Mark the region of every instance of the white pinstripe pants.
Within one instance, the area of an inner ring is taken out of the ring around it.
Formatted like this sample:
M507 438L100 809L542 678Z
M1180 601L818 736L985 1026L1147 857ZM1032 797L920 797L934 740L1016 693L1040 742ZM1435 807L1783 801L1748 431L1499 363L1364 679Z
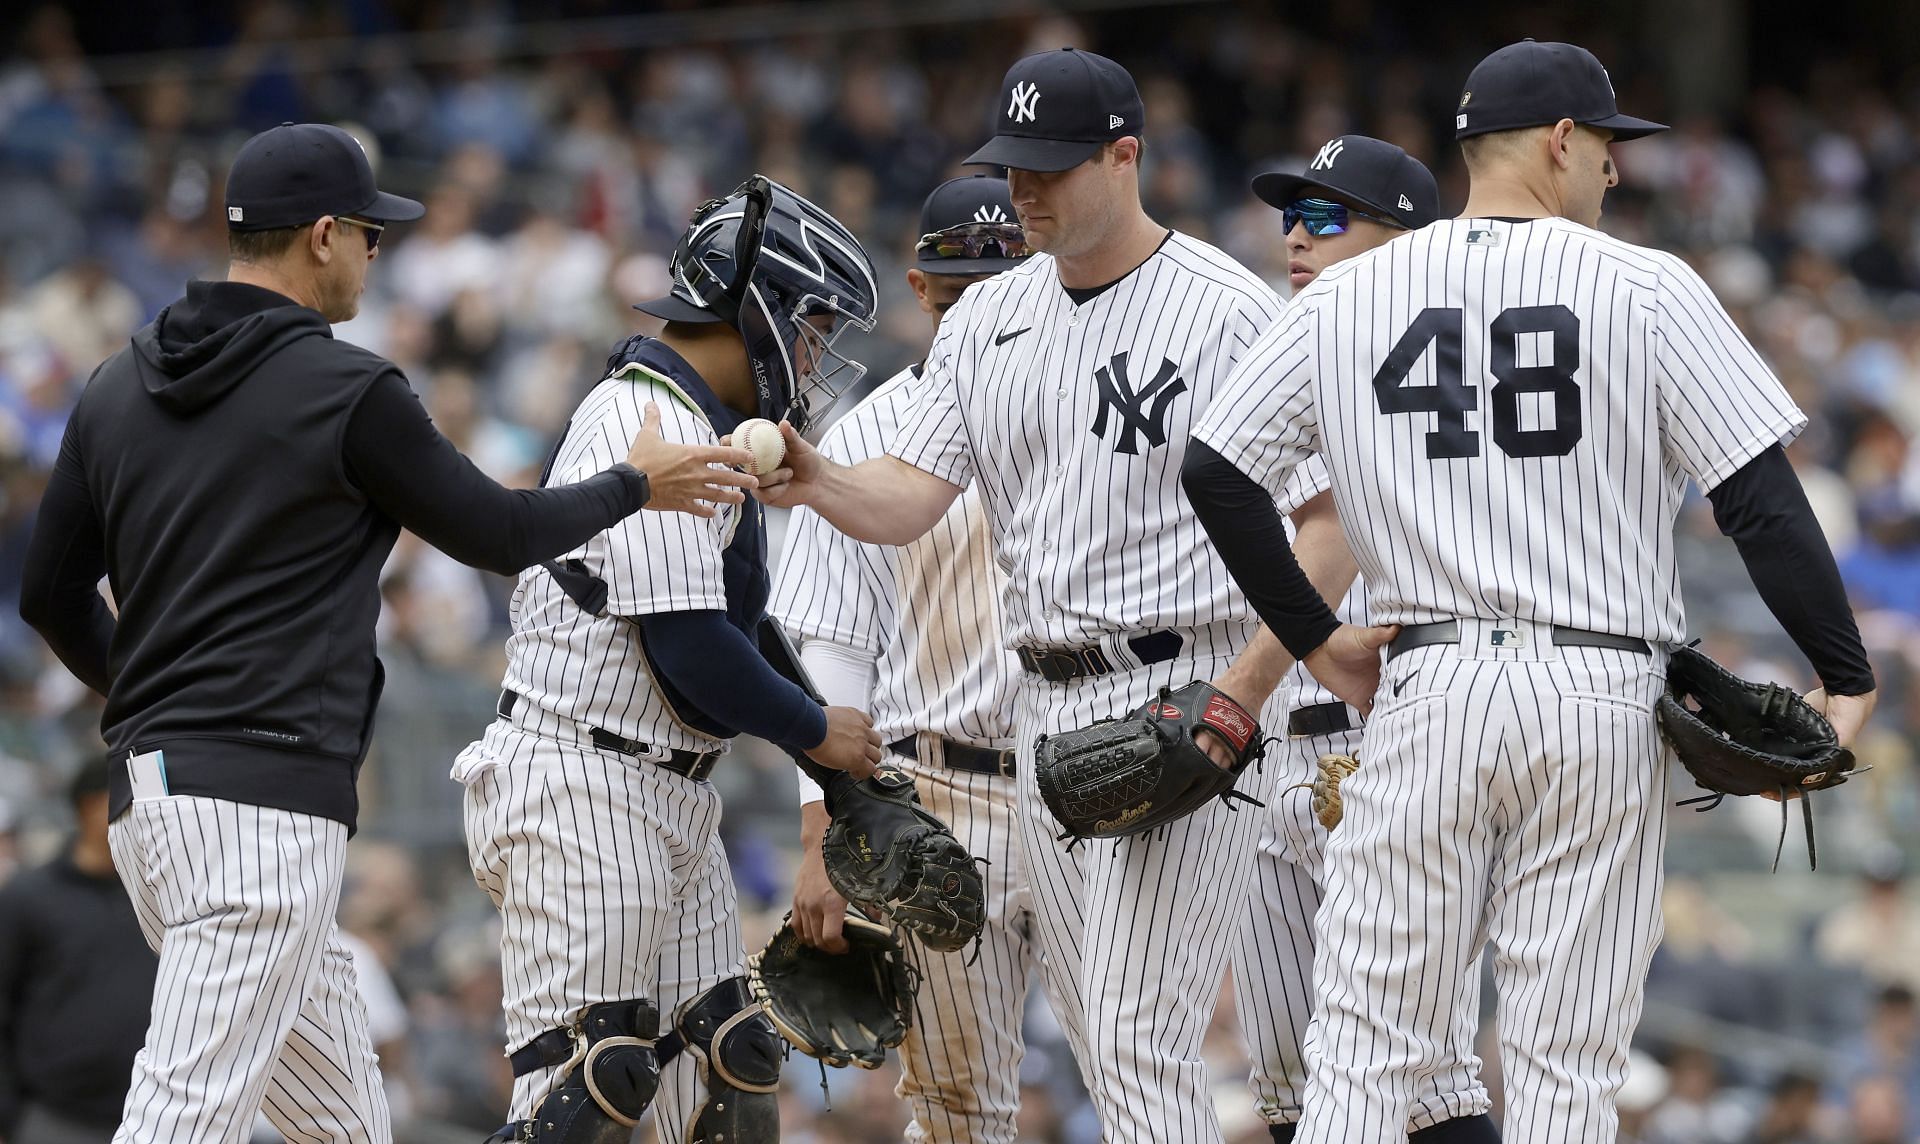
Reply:
M1449 1042L1466 1018L1455 983L1470 971L1485 942L1494 944L1504 1087L1503 1139L1512 1144L1612 1144L1618 1129L1614 1098L1625 1078L1628 1046L1640 1014L1648 963L1660 937L1667 759L1650 710L1661 689L1664 658L1613 650L1552 647L1546 638L1531 638L1523 651L1429 646L1390 660L1364 740L1366 764L1343 784L1345 819L1330 840L1315 978L1320 994L1305 1048L1311 1076L1299 1144L1380 1144L1401 1139L1419 1079L1447 1062Z
M935 762L910 762L920 799L929 811L948 823L970 854L985 859L986 921L976 960L972 948L945 954L928 951L917 942L907 942L908 954L923 973L914 1026L900 1049L903 1073L897 1092L913 1111L905 1139L943 1144L1014 1144L1021 1093L1019 1071L1024 1052L1022 1021L1028 989L1038 960L1033 937L1032 898L1018 836L1013 779L949 769Z
M660 1008L663 1034L680 1005L745 968L734 883L718 833L721 798L710 783L695 782L650 763L534 734L496 720L454 765L465 785L465 830L474 878L501 911L503 999L509 1050L576 1018L588 1005L646 997ZM654 1106L662 1140L681 1140L706 1099L692 1052L682 1054L665 1068ZM515 1080L509 1120L527 1119L552 1086L554 1069L541 1069Z
M136 802L109 827L113 857L148 941L161 955L148 1033L135 1064L116 1144L240 1144L250 1136L256 1112L262 1112L293 1144L385 1144L391 1137L387 1106L350 955L333 925L343 871L347 828L329 819L202 797L169 796Z
M1254 847L1263 815L1217 802L1152 834L1083 843L1069 851L1034 782L1034 738L1125 714L1163 686L1214 678L1232 662L1223 656L1183 659L1063 685L1023 676L1016 708L1019 760L1019 808L1047 986L1103 1125L1103 1140L1120 1144L1215 1144L1222 1139L1202 1050L1227 963L1245 919ZM1277 768L1245 771L1238 789L1264 802L1271 802ZM1281 694L1263 711L1263 728L1285 712Z
M1252 1064L1250 1083L1259 1117L1272 1125L1299 1121L1308 1080L1302 1046L1313 1008L1312 971L1327 831L1314 819L1308 790L1281 792L1267 811L1258 846L1250 908L1234 965L1233 981L1236 1005ZM1464 1024L1455 1030L1444 1067L1418 1081L1408 1128L1415 1131L1445 1120L1487 1112L1491 1102L1478 1078L1479 1060L1472 1049L1479 992L1479 975L1470 965L1457 1005ZM1358 729L1323 736L1283 740L1268 757L1267 766L1278 768L1280 786L1313 781L1321 754L1355 754L1363 737Z

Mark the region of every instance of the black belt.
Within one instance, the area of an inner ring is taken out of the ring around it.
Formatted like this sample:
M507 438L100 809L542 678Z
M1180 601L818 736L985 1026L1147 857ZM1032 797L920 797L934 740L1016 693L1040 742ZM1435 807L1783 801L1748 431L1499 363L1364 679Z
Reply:
M1012 777L1016 774L1015 761L1017 752L1011 749L999 750L982 748L942 738L942 753L945 765L951 768L974 773ZM909 736L889 744L889 749L898 755L917 760L917 737Z
M1554 625L1551 629L1554 646L1574 646L1613 649L1652 655L1652 646L1644 639ZM1459 621L1445 621L1436 623L1405 626L1389 645L1388 658L1393 658L1417 648L1442 644L1457 644L1461 638ZM1496 639L1502 629L1490 629L1491 646L1500 646Z
M1354 722L1350 708L1344 702L1329 702L1294 709L1289 715L1288 724L1289 735L1296 738L1324 736L1356 729L1360 725Z
M694 781L707 781L722 755L718 752L698 753L679 749L659 748L644 742L626 738L600 728L588 727L589 739L595 748L638 758ZM496 713L503 720L510 719L513 711L523 697L509 690L502 690L497 702ZM659 749L669 752L666 760L650 757Z
M1023 669L1054 683L1065 683L1081 678L1095 677L1130 669L1133 665L1115 665L1101 646L1094 645L1080 648L1026 646L1015 650ZM1126 644L1142 665L1170 661L1178 655L1185 640L1177 631L1159 630L1127 638Z

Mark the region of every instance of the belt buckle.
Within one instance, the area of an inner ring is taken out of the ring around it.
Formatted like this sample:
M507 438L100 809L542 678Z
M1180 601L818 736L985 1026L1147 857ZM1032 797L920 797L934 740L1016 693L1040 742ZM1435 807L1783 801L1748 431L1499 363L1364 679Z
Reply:
M693 764L688 771L688 777L696 781L705 781L717 767L717 763L720 756L718 751L698 753Z
M1082 677L1088 673L1078 654L1068 649L1046 648L1035 653L1035 661L1041 675L1055 682L1066 683Z
M1010 748L997 751L997 772L1000 777L1009 778L1013 776L1018 750Z

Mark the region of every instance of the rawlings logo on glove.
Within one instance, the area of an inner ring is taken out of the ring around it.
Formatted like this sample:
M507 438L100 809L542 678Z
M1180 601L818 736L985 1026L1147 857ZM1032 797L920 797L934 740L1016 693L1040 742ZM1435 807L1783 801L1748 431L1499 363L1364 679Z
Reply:
M1240 773L1261 757L1263 744L1257 720L1233 699L1210 684L1197 681L1175 690L1165 689L1125 719L1102 721L1081 730L1039 738L1036 779L1043 800L1065 830L1061 838L1111 838L1143 833L1194 812L1215 798L1259 803L1233 789ZM1234 752L1234 765L1222 769L1194 737L1202 728L1217 735Z

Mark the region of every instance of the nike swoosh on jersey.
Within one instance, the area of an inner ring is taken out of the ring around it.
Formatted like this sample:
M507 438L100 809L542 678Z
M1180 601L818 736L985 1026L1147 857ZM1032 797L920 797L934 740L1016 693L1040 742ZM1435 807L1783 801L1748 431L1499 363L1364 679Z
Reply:
M1416 671L1394 685L1393 690L1394 695L1398 697L1407 685L1417 676L1418 672Z
M997 347L1029 331L1032 327L1024 327L1019 329L1003 332L995 336L993 344Z

